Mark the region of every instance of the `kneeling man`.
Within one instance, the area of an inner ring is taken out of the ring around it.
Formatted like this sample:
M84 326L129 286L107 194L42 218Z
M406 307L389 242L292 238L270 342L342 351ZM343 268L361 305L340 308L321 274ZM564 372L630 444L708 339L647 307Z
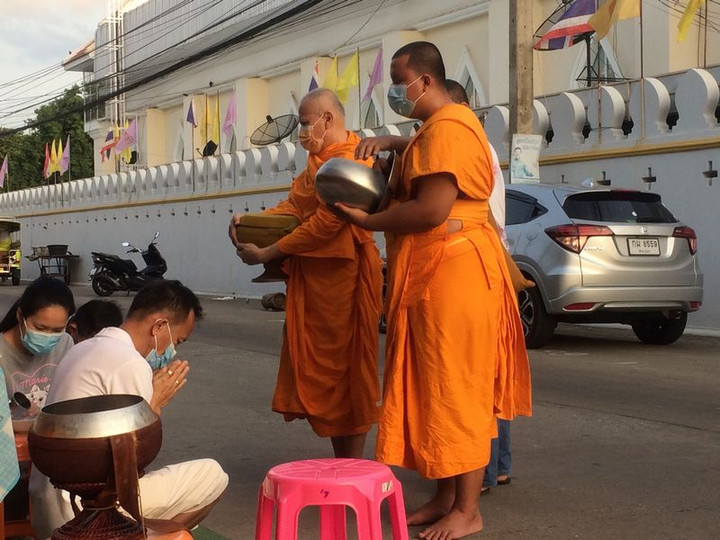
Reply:
M130 394L142 396L158 415L184 385L189 368L187 361L173 359L176 347L187 339L194 329L195 321L202 317L202 308L196 295L178 281L161 281L148 285L137 294L121 327L106 327L94 337L81 342L70 350L59 364L46 404L90 396L113 394ZM200 459L167 466L155 471L149 471L138 481L142 511L145 518L172 520L189 529L201 522L209 513L227 486L228 477L217 462L211 459ZM33 511L33 524L39 538L48 538L53 531L74 517L68 493L53 487L46 477L33 468L30 481L30 494Z

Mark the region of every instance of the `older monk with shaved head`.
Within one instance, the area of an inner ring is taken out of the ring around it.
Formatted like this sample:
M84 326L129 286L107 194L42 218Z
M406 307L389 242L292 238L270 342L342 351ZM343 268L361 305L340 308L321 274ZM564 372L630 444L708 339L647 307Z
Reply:
M360 137L346 130L343 106L331 90L318 89L306 94L299 107L300 143L309 153L307 167L293 180L288 199L266 212L295 216L302 224L276 243L264 248L238 242L235 229L242 215L233 216L229 233L243 261L248 264L261 264L276 258L289 256L284 267L289 276L287 283L286 322L276 387L271 408L289 421L305 417L317 435L331 438L335 457L362 457L366 434L379 417L379 386L377 366L378 333L377 324L381 308L382 264L371 233L339 218L318 198L314 181L317 170L327 160L334 157L352 159Z

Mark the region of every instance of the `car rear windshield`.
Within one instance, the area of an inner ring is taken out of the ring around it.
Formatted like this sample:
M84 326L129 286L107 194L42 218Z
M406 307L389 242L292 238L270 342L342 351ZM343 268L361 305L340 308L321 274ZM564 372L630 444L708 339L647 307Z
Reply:
M662 204L660 196L654 193L613 191L603 191L599 192L585 192L569 196L564 200L563 209L570 218L575 219L604 222L635 223L672 223L677 221L670 211Z

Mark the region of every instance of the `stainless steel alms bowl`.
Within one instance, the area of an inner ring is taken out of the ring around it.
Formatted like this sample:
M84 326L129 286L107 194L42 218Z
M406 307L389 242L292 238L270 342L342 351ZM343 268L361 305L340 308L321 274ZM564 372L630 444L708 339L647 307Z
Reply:
M386 186L386 180L380 172L355 161L339 158L331 158L319 168L315 178L315 184L318 194L323 201L330 205L340 202L350 206L359 208L369 213L373 213L377 208L383 196Z

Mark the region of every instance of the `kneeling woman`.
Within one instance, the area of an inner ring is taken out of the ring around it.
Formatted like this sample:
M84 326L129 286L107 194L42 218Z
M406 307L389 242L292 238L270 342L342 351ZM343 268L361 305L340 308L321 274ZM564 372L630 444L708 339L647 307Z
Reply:
M71 336L64 331L69 317L76 311L72 292L63 281L48 277L40 277L30 284L0 322L0 366L4 373L8 397L23 407L13 406L13 419L33 418L44 405L56 367L64 355L74 345Z

